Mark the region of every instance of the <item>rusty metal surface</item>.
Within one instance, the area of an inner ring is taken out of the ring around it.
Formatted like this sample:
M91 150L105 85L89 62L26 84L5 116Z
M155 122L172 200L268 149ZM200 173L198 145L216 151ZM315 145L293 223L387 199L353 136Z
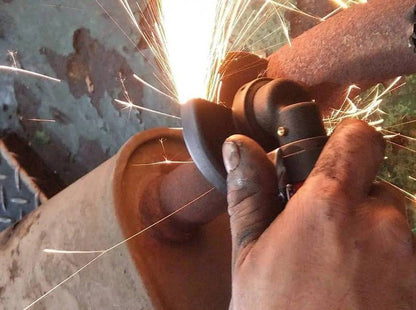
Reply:
M355 6L338 14L304 33L292 41L292 46L286 46L280 49L270 57L269 62L267 76L275 78L281 77L291 79L303 83L312 89L315 98L322 104L323 109L336 105L344 99L346 88L352 84L357 84L363 90L377 83L402 75L416 73L416 56L413 48L409 46L409 41L414 29L414 16L413 9L416 3L412 0L393 1L389 0L372 0L365 4Z
M188 310L199 309L203 310L224 309L228 307L231 289L230 284L230 270L231 254L229 232L229 220L226 214L194 231L191 239L180 243L162 242L152 237L156 231L160 231L164 225L169 225L169 219L165 220L149 229L149 224L154 224L156 220L160 221L166 214L157 214L157 200L148 204L155 217L148 222L143 217L143 202L148 196L147 190L152 178L163 175L175 169L175 164L137 165L141 163L153 163L160 160L160 138L165 139L166 157L180 161L186 161L190 158L183 141L181 130L158 128L138 134L123 147L117 156L117 167L113 179L113 200L117 216L125 237L130 237L145 228L145 233L132 239L127 243L136 265L146 286L147 291L156 309ZM171 216L179 215L184 211L196 208L211 207L206 199L203 205L198 206L196 198L201 197L205 192L193 193L198 195L190 198L190 201L182 202L178 200L175 209L182 211ZM186 192L188 188L177 188L179 192Z
M8 150L4 143L0 139L0 231L11 225L20 221L22 217L37 208L39 205L47 200L46 196L42 193L35 183L31 179L27 173L22 169L12 153Z
M117 152L121 145L136 132L159 126L180 126L179 120L162 117L146 112L124 109L115 103L113 99L125 99L123 93L122 80L134 104L172 114L178 114L179 107L163 97L156 94L131 77L133 72L154 85L158 85L154 75L155 71L151 52L145 47L136 48L135 42L139 41L139 35L118 2L110 0L99 0L100 4L111 14L110 18L96 2L86 2L82 0L46 1L9 0L0 2L0 65L16 65L16 66L62 79L63 83L56 83L20 74L0 72L0 131L14 132L30 143L33 150L39 154L50 169L57 172L67 186ZM130 35L128 39L118 28L111 17ZM30 120L37 118L51 121L39 122ZM15 56L13 60L8 50Z
M184 210L176 215L174 219L178 222L184 225L202 225L211 221L221 214L225 212L227 207L227 203L225 195L217 190L214 190L212 185L208 182L195 165L194 163L180 165L169 174L161 181L160 194L161 203L165 210L166 214L170 214L176 210L178 206L182 206L203 193L210 192L194 203L191 208Z
M297 8L302 11L317 17L323 17L330 13L338 7L335 1L327 0L297 0ZM300 35L307 30L315 26L319 23L319 19L314 19L308 16L306 16L297 12L290 11L287 12L287 16L290 21L290 34L292 38L294 38Z

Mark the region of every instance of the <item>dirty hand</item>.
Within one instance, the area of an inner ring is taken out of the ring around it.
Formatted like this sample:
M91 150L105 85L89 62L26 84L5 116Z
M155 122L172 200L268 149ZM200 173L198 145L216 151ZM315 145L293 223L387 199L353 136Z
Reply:
M380 135L367 125L359 121L349 120L339 125L327 144L309 178L277 217L282 208L277 197L277 177L273 166L262 149L253 141L243 136L233 136L224 143L223 156L228 175L228 208L231 224L233 251L232 274L232 299L230 310L251 309L298 309L318 310L333 309L416 309L416 248L412 233L406 219L402 197L385 185L373 183L379 166L383 159L384 144Z

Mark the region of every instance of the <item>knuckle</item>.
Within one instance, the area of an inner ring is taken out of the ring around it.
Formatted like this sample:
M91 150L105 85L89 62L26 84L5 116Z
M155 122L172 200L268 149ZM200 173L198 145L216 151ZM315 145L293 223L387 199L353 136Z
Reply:
M346 128L344 131L345 143L351 143L352 140L356 145L357 143L357 148L361 150L367 150L373 154L377 154L380 161L382 160L385 147L386 143L382 135L373 128L366 123L362 121L357 121L357 120L353 123L347 124Z
M371 126L367 123L363 121L355 119L345 119L337 128L338 131L346 131L345 134L354 136L356 138L367 141L370 138L374 144L380 146L385 147L385 142L381 134L378 132Z
M327 183L315 191L311 191L303 192L301 203L307 207L308 212L312 216L324 222L342 222L351 216L351 200L347 192L339 182L335 181L333 182Z
M324 195L319 195L319 197L312 198L305 197L301 203L306 207L304 208L307 217L318 223L318 225L331 225L342 226L351 218L352 210L346 203L346 199L344 199L337 194L333 194L329 192Z
M374 216L372 226L375 227L377 237L384 245L400 254L404 251L410 253L414 252L414 238L410 229L410 226L404 214L394 207L388 206L377 211Z
M334 224L339 225L345 223L350 217L349 207L347 208L342 204L335 200L331 201L327 200L320 204L318 208L316 208L315 212L315 216L319 221L322 225L329 224Z

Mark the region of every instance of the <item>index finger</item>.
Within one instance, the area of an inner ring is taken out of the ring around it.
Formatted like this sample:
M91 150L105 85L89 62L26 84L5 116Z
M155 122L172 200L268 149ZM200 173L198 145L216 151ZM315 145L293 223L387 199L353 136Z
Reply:
M385 143L380 133L363 121L349 119L342 122L336 129L328 141L310 175L304 185L306 192L315 193L333 200L360 201L366 198L384 157Z

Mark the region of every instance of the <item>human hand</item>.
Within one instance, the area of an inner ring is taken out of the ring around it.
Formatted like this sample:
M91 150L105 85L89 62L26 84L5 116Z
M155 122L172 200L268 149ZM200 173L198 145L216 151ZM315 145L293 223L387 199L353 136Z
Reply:
M402 196L386 185L373 183L384 154L384 142L380 134L363 122L349 119L341 123L330 138L317 163L306 182L292 198L281 213L282 206L278 198L278 184L275 169L263 150L253 141L243 136L232 136L224 143L223 150L224 163L228 172L228 210L230 217L233 249L232 258L232 299L230 310L251 309L306 309L310 310L341 309L416 309L416 245L405 215L405 208Z

